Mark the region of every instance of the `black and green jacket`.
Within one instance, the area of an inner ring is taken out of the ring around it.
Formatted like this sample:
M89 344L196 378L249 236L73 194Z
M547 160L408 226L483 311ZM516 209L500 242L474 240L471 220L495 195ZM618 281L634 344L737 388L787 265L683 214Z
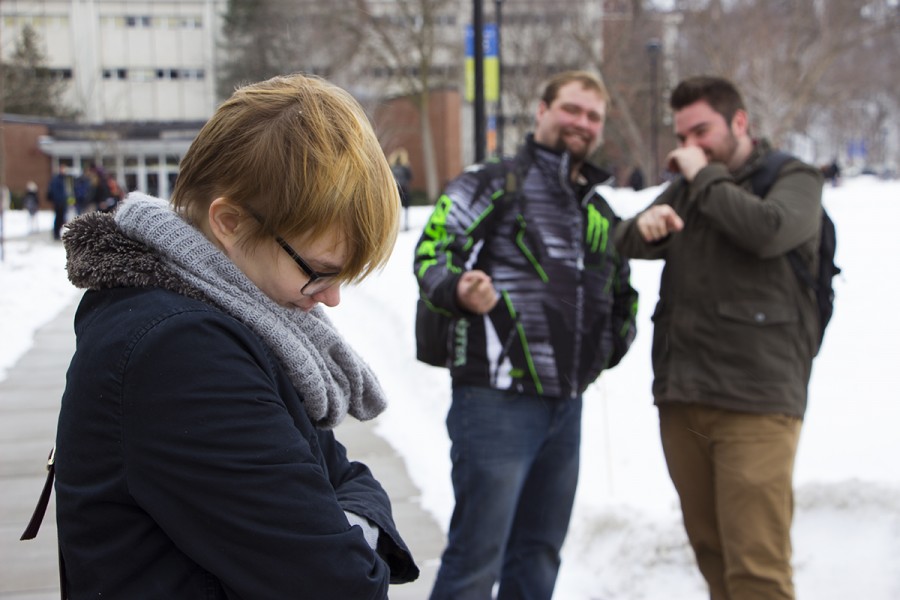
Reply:
M422 296L435 310L445 311L455 316L451 369L454 384L478 385L555 397L577 396L606 369L618 363L634 339L637 294L629 282L630 269L612 246L612 231L619 219L595 188L610 177L604 172L586 163L581 170L583 180L576 191L568 178L570 158L539 146L530 137L517 158L517 193L508 192L507 170L477 164L452 181L441 196L417 246L414 267ZM502 299L487 315L472 315L456 305L456 284L463 271L479 269L490 275Z

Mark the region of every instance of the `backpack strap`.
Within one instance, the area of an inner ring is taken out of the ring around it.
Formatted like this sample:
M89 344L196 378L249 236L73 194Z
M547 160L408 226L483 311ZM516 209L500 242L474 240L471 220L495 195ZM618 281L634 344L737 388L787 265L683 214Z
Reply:
M813 272L811 266L804 261L796 247L785 254L788 261L801 284L812 291L815 296L819 315L819 334L818 343L821 348L825 329L833 313L834 291L830 280L842 271L834 262L834 249L836 245L836 234L834 224L823 205L821 215L819 230L819 246L816 253L818 260L818 270ZM795 157L777 150L768 156L761 167L752 177L753 192L763 197L774 183L782 166Z
M55 447L51 449L47 462L47 476L36 506L31 518L25 530L19 540L30 540L35 538L38 532L46 512L53 486L55 475Z
M35 539L46 513L55 477L55 463L56 451L54 446L50 452L47 462L47 476L36 506L32 516L20 539L22 541ZM60 596L61 600L67 600L68 595L65 564L62 553L61 548L58 548L59 573L60 587Z
M751 187L754 193L762 198L766 196L778 177L778 174L783 166L788 162L797 158L785 152L779 150L770 152L765 158L761 165L751 176Z
M522 148L514 157L501 159L495 162L485 163L485 167L479 172L480 180L472 198L478 198L496 177L499 169L503 174L504 179L503 194L498 202L493 202L496 209L504 209L514 200L518 209L522 206L521 184L531 163L531 156L526 147Z

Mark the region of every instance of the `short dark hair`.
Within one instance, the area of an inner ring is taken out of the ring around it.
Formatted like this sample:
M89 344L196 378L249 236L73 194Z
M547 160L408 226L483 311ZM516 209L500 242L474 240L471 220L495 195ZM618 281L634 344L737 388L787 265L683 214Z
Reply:
M705 101L716 112L722 115L727 123L731 123L733 117L738 110L746 110L742 97L735 85L728 80L720 77L710 76L695 76L681 81L673 91L670 100L670 106L673 111L678 111L698 101Z

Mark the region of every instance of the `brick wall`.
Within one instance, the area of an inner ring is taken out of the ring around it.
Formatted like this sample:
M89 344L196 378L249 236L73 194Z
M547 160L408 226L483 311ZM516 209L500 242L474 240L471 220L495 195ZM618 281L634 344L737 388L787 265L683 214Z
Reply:
M379 106L374 115L375 127L387 156L391 156L394 151L403 148L408 152L412 174L411 188L412 192L424 192L426 186L420 121L418 108L408 97L402 97L385 101ZM461 125L461 96L456 90L436 90L431 93L429 111L436 158L438 182L440 188L462 171Z
M42 208L50 208L46 200L46 193L51 175L51 158L40 150L38 142L40 136L48 135L48 127L43 124L25 123L2 121L2 136L4 157L5 183L13 195L20 196L24 193L27 181L33 181L37 184Z

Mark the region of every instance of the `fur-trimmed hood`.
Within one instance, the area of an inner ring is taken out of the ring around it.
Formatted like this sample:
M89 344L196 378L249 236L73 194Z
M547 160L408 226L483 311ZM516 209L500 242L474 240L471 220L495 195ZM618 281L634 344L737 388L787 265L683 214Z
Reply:
M66 254L66 267L69 280L78 288L95 290L122 287L159 287L197 300L208 301L202 293L190 286L165 264L161 256L145 245L124 235L118 227L112 213L90 212L78 217L67 225L63 238Z
M113 216L96 212L84 215L71 222L64 236L69 280L78 287L99 290L120 287L157 287L207 303L232 316L251 329L277 356L298 392L303 396L307 413L319 428L335 427L348 413L360 420L372 419L386 409L386 398L373 372L339 334L321 307L305 312L296 308L280 306L255 285L235 264L197 230L182 219L166 201L133 192Z

